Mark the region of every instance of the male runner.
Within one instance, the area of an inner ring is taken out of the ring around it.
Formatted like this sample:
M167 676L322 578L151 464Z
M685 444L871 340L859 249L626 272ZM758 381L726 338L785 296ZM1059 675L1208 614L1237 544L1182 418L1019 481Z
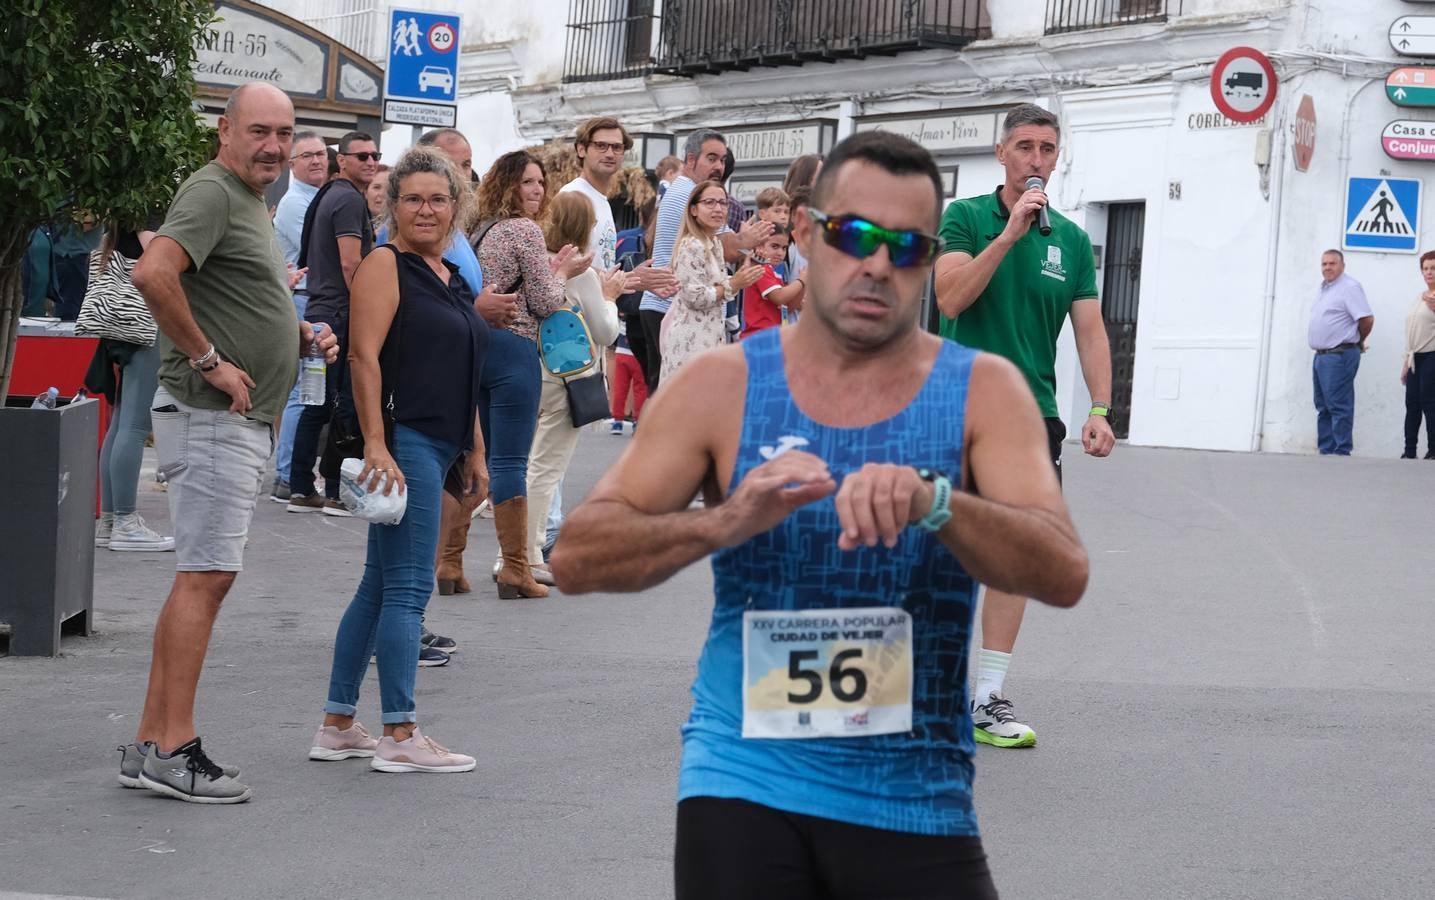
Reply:
M1011 363L923 333L918 326L921 292L941 242L934 237L943 191L932 157L916 143L887 132L866 132L839 143L830 156L795 234L809 260L806 314L796 323L696 357L653 401L631 446L567 522L551 563L563 591L645 590L712 553L717 603L693 692L679 782L676 870L678 898L912 897L995 897L972 807L973 740L964 680L978 581L1068 607L1078 602L1089 565L1064 507L1031 391ZM708 501L703 509L687 508L700 485Z
M1061 452L1067 430L1057 411L1055 367L1056 343L1065 319L1071 319L1080 361L1092 405L1080 436L1087 455L1107 457L1116 441L1108 420L1112 382L1110 350L1096 288L1092 244L1084 231L1060 213L1048 209L1050 234L1041 235L1040 212L1049 206L1044 188L1026 186L1033 176L1048 184L1058 159L1060 131L1057 116L1033 104L1019 104L1006 115L996 154L1005 171L1004 183L991 193L951 203L941 220L945 252L936 265L936 297L942 316L939 333L961 344L1003 356L1017 365L1035 394L1048 434L1050 459L1060 478ZM1026 599L989 584L982 603L982 647L978 656L972 715L977 740L998 747L1026 747L1036 744L1035 731L1019 721L1002 687L1024 614Z

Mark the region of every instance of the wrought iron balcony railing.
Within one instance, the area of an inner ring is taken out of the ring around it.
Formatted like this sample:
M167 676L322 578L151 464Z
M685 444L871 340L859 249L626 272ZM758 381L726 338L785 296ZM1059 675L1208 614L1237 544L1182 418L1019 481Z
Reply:
M1180 14L1183 0L1048 0L1045 29L1047 35L1138 23L1165 22L1170 14Z
M656 11L653 0L571 0L564 80L569 82L606 80L656 72L687 75L881 55L934 47L959 47L990 33L981 0L664 0Z

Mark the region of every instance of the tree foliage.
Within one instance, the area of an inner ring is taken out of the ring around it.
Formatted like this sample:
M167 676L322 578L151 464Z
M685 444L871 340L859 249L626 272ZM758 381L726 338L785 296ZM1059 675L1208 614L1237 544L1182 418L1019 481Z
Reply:
M7 390L20 303L18 271L31 230L74 209L134 227L165 206L182 176L205 160L210 136L193 110L195 42L215 16L212 0L0 0L0 205L0 401Z

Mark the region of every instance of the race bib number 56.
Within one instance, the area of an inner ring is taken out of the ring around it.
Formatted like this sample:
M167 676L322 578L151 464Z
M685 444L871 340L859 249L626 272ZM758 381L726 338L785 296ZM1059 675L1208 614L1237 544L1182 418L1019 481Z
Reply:
M787 739L864 736L909 731L912 726L912 655L910 614L899 608L876 608L745 612L743 624L743 737Z

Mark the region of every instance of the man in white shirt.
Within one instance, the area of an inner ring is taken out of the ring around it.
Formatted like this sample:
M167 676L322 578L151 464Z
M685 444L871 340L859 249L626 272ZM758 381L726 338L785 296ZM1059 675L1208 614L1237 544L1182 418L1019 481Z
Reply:
M303 131L295 134L290 155L290 185L277 206L274 217L276 236L286 262L291 267L297 264L304 217L313 198L327 178L328 156L325 142L313 131ZM295 432L302 407L299 401L299 388L297 382L288 399L280 421L275 458L277 473L271 496L277 503L290 500L289 471ZM301 276L294 289L293 297L297 319L303 322L307 301L307 280Z
M624 152L632 146L632 139L616 119L604 116L589 119L580 125L576 132L576 150L581 170L579 176L561 188L561 192L576 191L587 197L593 206L596 220L588 249L593 252L595 265L606 270L615 264L616 242L616 226L608 198L615 177L621 168Z

